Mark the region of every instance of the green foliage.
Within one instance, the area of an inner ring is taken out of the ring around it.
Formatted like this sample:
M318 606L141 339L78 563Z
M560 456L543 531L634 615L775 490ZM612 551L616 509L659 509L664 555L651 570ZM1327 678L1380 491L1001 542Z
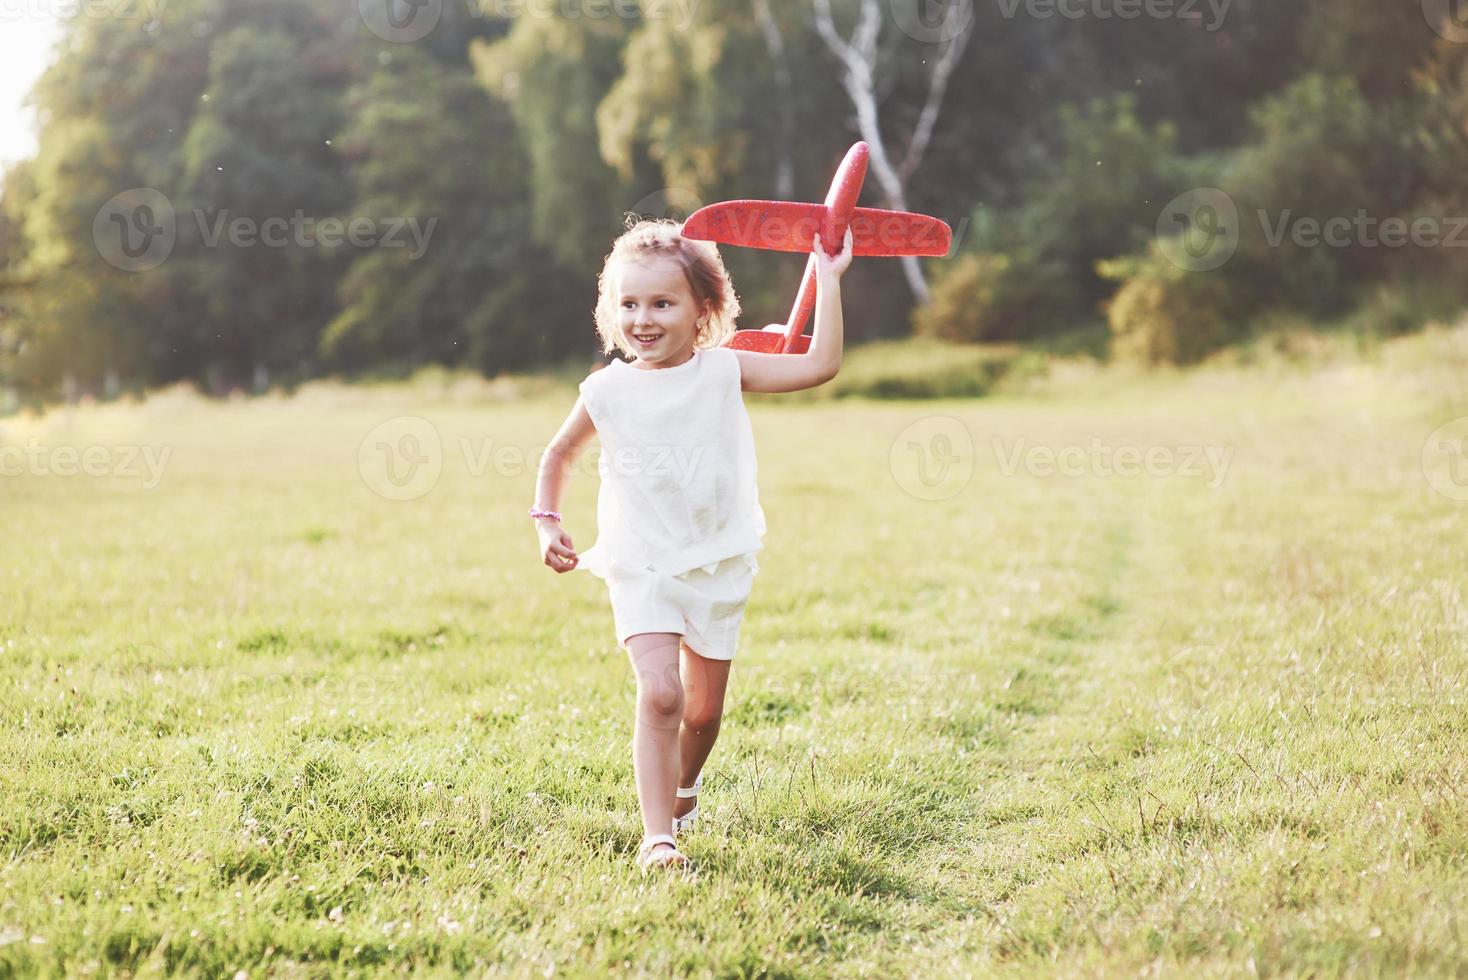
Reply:
M879 342L865 346L846 358L841 372L836 379L816 391L827 397L906 398L961 398L987 395L1010 371L1020 351L1011 346L959 347L922 338Z
M1106 308L1111 335L1111 354L1118 360L1146 365L1184 365L1194 363L1217 348L1238 337L1234 300L1228 279L1219 274L1186 271L1173 263L1155 246L1143 258L1100 262L1099 273L1122 283Z
M1176 127L1166 121L1150 128L1138 117L1136 97L1129 92L1112 97L1092 99L1082 107L1063 105L1058 109L1058 145L1038 173L1028 181L1013 236L1038 255L1063 264L1080 297L1092 302L1105 293L1091 266L1097 257L1120 254L1143 246L1153 233L1162 204L1194 183L1176 148Z
M616 200L631 203L624 182L601 157L601 140L593 108L616 82L629 27L620 17L564 19L526 16L517 19L506 37L492 43L475 41L470 52L478 80L511 107L531 167L531 233L568 267L594 279L617 224ZM594 306L594 293L586 307Z
M1241 219L1240 251L1228 270L1241 297L1255 307L1283 307L1322 317L1336 317L1349 308L1362 286L1393 274L1393 269L1455 260L1442 249L1385 249L1371 232L1350 231L1343 246L1329 246L1294 233L1305 224L1397 217L1410 222L1423 203L1415 199L1426 179L1425 155L1420 152L1422 106L1409 102L1373 105L1349 77L1308 74L1280 93L1263 101L1252 113L1257 142L1240 152L1227 177Z
M1468 157L1468 45L1447 44L1440 47L1436 57L1417 77L1423 97L1423 105L1417 137L1422 201L1436 207L1441 214L1468 215L1468 168L1462 164Z
M415 48L404 46L347 96L353 121L341 140L357 181L359 214L413 218L423 233L422 244L404 249L366 249L356 255L339 285L340 310L322 335L321 352L333 366L358 371L387 359L404 368L423 363L468 363L491 375L546 359L560 338L545 324L573 316L569 290L536 297L534 281L522 271L538 260L546 269L557 269L549 255L524 239L530 221L529 188L522 145L516 139L508 107L485 92L467 72L451 72Z
M816 388L776 395L745 393L748 403L819 402L846 399L960 399L986 397L1046 378L1049 368L1048 355L1013 344L956 344L925 337L914 336L895 340L876 340L847 350L838 377Z
M1422 30L1424 19L1433 16L1433 7L1418 0L1304 0L1299 49L1311 70L1328 75L1348 76L1373 99L1397 100L1410 91L1412 73L1426 64L1439 38L1434 32Z
M509 5L443 3L429 36L408 45L379 40L353 12L291 0L170 0L165 17L91 15L66 19L56 60L33 92L43 122L37 156L7 179L0 238L0 382L43 397L195 379L217 390L269 380L290 383L328 370L399 374L429 363L500 373L595 351L589 316L599 264L629 209L675 216L702 201L757 197L820 198L830 171L858 131L842 71L802 5L721 0L582 16L545 11L514 17ZM920 165L904 156L922 115L937 46L908 37L885 18L874 44L878 122L911 208L948 219L961 238L959 258L924 263L935 303L919 310L895 262L860 263L847 291L851 340L896 337L911 328L928 337L1042 344L1092 322L1109 302L1143 359L1190 359L1258 316L1300 314L1340 326L1358 312L1397 331L1453 305L1468 272L1463 249L1302 246L1264 233L1302 220L1443 218L1468 213L1468 46L1439 41L1415 0L1233 0L1222 24L1165 18L1005 17L997 5L973 5L974 34L950 81ZM1242 229L1237 253L1208 287L1160 268L1121 279L1097 275L1098 260L1148 256L1162 208L1184 190L1220 187L1237 203ZM311 219L413 219L434 227L424 255L383 248L238 247L206 241L198 221L287 219L299 211ZM178 209L179 241L164 266L136 274L108 266L90 238L102 203L132 188L155 188ZM752 325L784 317L800 266L788 257L731 248L725 255ZM1179 324L1178 304L1228 281L1228 323ZM855 31L861 6L833 3L839 31ZM873 170L861 203L881 207L888 188ZM963 228L963 215L989 216L988 227Z
M1066 299L1075 295L1069 289L1069 280L1061 263L986 252L960 254L942 266L932 285L932 302L916 310L912 321L915 335L962 343L1016 340L1042 331L1055 323L1057 317L1067 311Z
M28 278L29 245L25 233L25 205L34 198L33 168L27 161L10 165L3 175L4 184L0 188L0 389L13 386L18 376L17 361L23 347L32 341L29 332L29 324L22 314L26 297L34 284ZM0 413L8 412L13 407L10 403L13 393L0 390Z
M1023 204L994 218L988 210L977 213L970 231L974 251L951 260L935 272L931 304L913 312L914 332L958 341L1007 340L1043 337L1088 319L1112 288L1093 270L1096 258L1143 248L1153 235L1162 203L1199 181L1200 164L1182 159L1176 151L1176 128L1165 122L1149 128L1139 117L1135 95L1123 93L1112 98L1094 98L1080 106L1064 105L1059 108L1055 150L1036 161L1036 172L1024 180Z
M1389 337L1417 331L1427 324L1450 322L1468 303L1468 289L1462 281L1434 277L1418 276L1376 283L1368 287L1360 301L1341 324L1347 332Z
M667 17L649 20L630 36L623 52L623 72L595 110L601 155L626 181L634 178L634 147L644 143L650 159L656 162L669 185L701 197L745 166L752 134L742 123L751 106L766 103L772 92L751 86L742 92L730 91L728 85L770 77L768 72L751 72L750 59L766 60L750 25L740 32L734 23L725 23L723 18L703 18L686 27Z
M344 247L267 247L255 242L238 246L227 232L210 241L228 223L243 218L262 228L269 219L289 223L299 210L314 216L351 215L354 194L344 162L331 144L346 120L340 100L348 79L344 68L323 67L308 54L330 39L325 27L287 33L248 23L219 33L210 49L210 70L198 110L180 147L179 191L173 195L179 212L180 245L167 273L197 294L215 336L205 356L214 371L243 380L259 366L275 372L296 370L312 354L344 260ZM301 100L294 93L313 88L318 97Z
M1410 227L1418 218L1430 218L1445 238L1451 226L1442 202L1452 199L1456 179L1442 162L1462 148L1456 140L1442 138L1450 130L1441 104L1409 98L1374 103L1351 76L1308 73L1252 109L1253 140L1208 182L1226 189L1239 214L1238 250L1223 268L1206 274L1186 273L1167 262L1156 247L1122 261L1098 265L1104 276L1120 284L1107 309L1114 355L1143 363L1190 363L1243 335L1248 318L1289 311L1388 333L1420 327L1426 319L1446 317L1464 304L1461 249L1419 244L1383 246L1380 223L1391 217ZM1333 220L1337 225L1335 245L1324 241L1317 231ZM1443 189L1437 194L1423 194L1429 185Z
M1256 141L1242 152L1233 179L1254 195L1261 207L1292 206L1298 213L1336 215L1353 206L1367 206L1396 191L1396 182L1383 180L1401 160L1398 155L1406 144L1397 139L1388 123L1349 77L1308 74L1278 94L1263 100L1251 114Z
M10 262L29 285L13 304L19 331L28 339L14 361L14 377L21 386L38 388L60 384L67 375L99 386L109 367L131 374L146 373L148 303L142 286L113 273L92 249L92 225L97 209L122 187L137 186L141 181L124 176L105 125L98 119L77 119L53 128L32 165L34 198L25 205L22 232L27 252Z

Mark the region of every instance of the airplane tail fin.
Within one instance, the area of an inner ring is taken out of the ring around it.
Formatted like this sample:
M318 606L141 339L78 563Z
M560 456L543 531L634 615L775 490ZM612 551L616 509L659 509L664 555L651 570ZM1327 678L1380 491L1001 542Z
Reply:
M800 335L792 339L787 336L788 329L786 324L771 324L762 330L754 329L746 329L736 330L723 345L728 348L756 351L764 353L789 353L800 354L808 351L812 338L808 335Z

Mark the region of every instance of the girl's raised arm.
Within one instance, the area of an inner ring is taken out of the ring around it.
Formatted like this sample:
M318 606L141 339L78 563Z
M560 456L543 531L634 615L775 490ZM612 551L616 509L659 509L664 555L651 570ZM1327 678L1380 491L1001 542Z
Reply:
M833 257L826 256L818 235L814 236L813 247L817 268L817 292L815 304L813 334L809 350L803 354L775 354L735 349L741 368L742 390L758 392L781 393L816 387L833 379L839 371L843 355L844 330L839 281L852 260L852 233L848 227L841 252Z

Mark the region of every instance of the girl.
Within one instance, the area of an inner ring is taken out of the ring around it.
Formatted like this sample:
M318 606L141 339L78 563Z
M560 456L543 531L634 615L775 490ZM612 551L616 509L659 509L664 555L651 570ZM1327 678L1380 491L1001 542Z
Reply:
M721 347L733 331L740 306L715 245L683 237L678 221L632 219L605 259L594 318L605 354L617 349L632 358L595 371L580 384L578 400L548 448L538 471L535 517L543 561L559 574L583 567L606 581L618 644L629 653L637 681L633 752L634 774L644 829L638 864L692 868L671 835L694 822L702 770L718 735L728 677L766 526L758 498L753 438L741 391L786 392L818 386L835 377L842 361L843 328L838 281L852 259L850 231L839 256L828 258L815 237L818 284L812 343L807 354L769 354ZM556 512L570 463L594 431L600 440L597 543L579 557Z

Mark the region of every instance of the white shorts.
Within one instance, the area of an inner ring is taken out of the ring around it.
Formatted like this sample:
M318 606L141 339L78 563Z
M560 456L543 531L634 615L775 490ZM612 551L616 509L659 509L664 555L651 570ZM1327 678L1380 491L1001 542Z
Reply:
M625 650L629 636L650 632L681 634L687 646L700 656L717 660L731 661L736 653L744 609L759 567L754 555L742 555L722 560L711 574L700 567L675 577L650 571L615 575L606 579L618 643Z

